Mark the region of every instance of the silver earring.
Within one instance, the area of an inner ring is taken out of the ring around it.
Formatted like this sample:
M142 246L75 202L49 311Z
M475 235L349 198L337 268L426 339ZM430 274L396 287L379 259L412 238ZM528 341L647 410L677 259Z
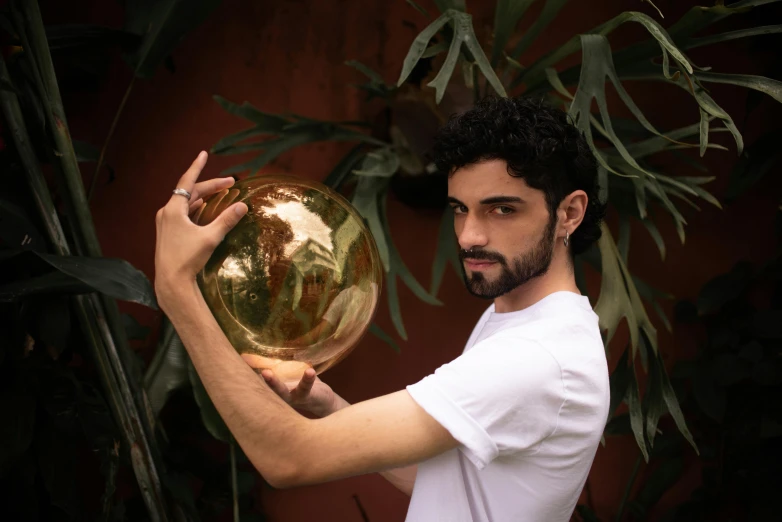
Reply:
M569 232L566 231L566 234L564 238L564 244L567 248L569 245Z

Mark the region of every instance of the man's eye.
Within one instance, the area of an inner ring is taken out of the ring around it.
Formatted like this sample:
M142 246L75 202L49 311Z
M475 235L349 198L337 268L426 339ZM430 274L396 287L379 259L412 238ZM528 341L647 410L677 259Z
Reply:
M462 205L455 205L451 207L454 213L457 214L463 214L467 212L467 210L466 206Z
M492 209L495 214L503 215L507 215L513 213L514 209L512 207L506 206L499 206Z

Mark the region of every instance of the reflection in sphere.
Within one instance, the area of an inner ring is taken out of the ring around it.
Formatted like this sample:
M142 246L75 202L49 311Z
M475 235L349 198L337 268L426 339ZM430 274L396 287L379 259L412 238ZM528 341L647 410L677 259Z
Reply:
M207 225L231 204L242 201L248 205L248 212L217 248L197 278L206 302L230 342L240 354L251 354L255 367L272 369L282 379L298 379L307 367L313 367L319 373L331 367L348 354L368 328L376 308L382 280L382 269L374 241L361 216L344 198L324 185L288 176L260 176L237 182L234 186L208 198L192 218L196 224Z

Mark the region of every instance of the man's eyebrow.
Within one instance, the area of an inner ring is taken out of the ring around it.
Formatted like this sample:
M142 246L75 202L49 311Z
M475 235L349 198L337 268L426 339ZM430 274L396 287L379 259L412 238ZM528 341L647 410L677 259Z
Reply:
M523 203L523 200L521 198L514 196L491 196L493 197L486 198L480 201L480 204L484 205L488 205L502 203Z
M482 205L486 205L506 203L525 203L521 198L514 196L492 196L484 199L479 202ZM448 203L462 206L464 203L454 197L450 196L447 199Z

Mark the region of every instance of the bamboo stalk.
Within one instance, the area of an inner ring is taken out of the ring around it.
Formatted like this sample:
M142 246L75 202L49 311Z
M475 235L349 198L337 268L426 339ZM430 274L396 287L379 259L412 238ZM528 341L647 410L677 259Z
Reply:
M65 187L63 194L69 213L74 223L82 255L101 258L102 254L90 211L80 170L72 143L43 24L37 0L20 1L21 7L13 10L20 26L18 30L24 46L33 60L34 77L44 105L47 122L50 126L59 165ZM114 299L101 295L102 309L114 341L106 343L106 348L117 352L122 365L114 367L117 374L122 374L130 389L137 409L141 414L141 425L146 433L153 456L159 461L159 452L152 427L154 423L141 383L125 377L126 370L132 363L131 352L120 317L119 310Z
M106 352L106 342L111 343L111 338L102 338L94 315L90 315L86 297L77 295L74 300L78 318L87 337L97 370L114 416L120 426L126 442L131 449L134 471L152 519L156 521L166 521L167 517L159 479L139 421L137 410L130 394L121 391L110 360ZM30 141L17 96L14 92L0 89L0 105L26 173L29 185L53 248L60 255L70 255L70 249ZM4 60L0 56L0 80L10 85L11 81Z

